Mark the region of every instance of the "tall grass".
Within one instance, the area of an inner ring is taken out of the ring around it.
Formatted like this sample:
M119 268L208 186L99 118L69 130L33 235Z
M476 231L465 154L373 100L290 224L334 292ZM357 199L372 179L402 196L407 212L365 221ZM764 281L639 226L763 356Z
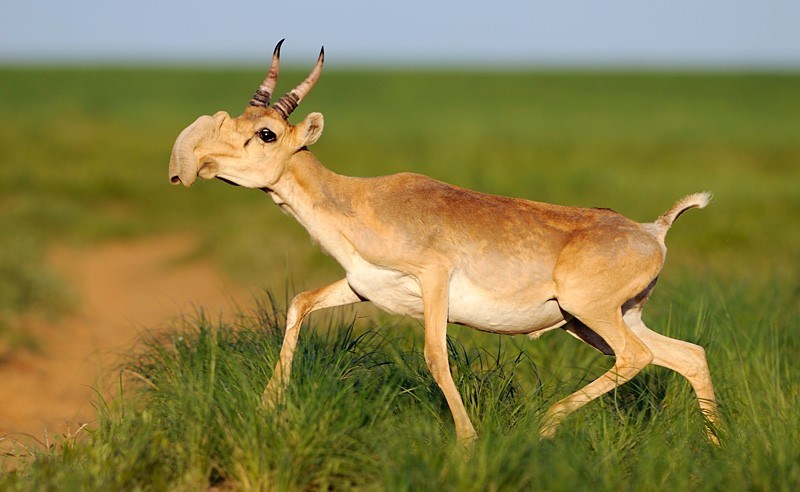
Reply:
M477 344L450 337L448 346L456 381L480 437L473 450L465 454L455 439L450 413L423 360L418 325L345 322L340 318L319 319L303 332L286 400L274 408L263 408L259 398L277 359L284 323L281 309L268 304L230 325L220 325L200 315L186 318L166 335L144 339L146 350L130 358L123 371L119 395L98 402L98 420L87 439L34 453L36 459L23 470L0 478L0 485L9 490L195 490L211 486L244 490L351 490L521 490L530 488L613 490L794 490L800 483L800 427L796 410L800 388L796 328L778 326L767 308L756 314L766 319L752 330L732 329L733 320L755 314L734 298L721 303L682 299L668 303L675 310L664 330L672 335L705 342L723 413L722 448L713 447L704 437L703 421L688 382L670 371L651 368L626 385L568 418L554 441L539 441L536 430L548 405L572 391L609 365L609 360L583 349L563 333L534 341L483 334ZM555 353L553 360L539 360L538 351Z

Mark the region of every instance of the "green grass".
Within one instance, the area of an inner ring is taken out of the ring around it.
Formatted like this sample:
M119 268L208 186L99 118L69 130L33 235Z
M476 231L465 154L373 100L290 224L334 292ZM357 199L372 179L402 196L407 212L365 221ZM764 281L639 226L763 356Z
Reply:
M670 260L680 268L711 262L717 270L785 269L797 259L800 183L800 76L789 74L604 74L339 72L330 71L297 113L317 110L326 114L326 131L313 151L334 171L352 175L376 175L411 170L482 191L575 205L607 206L641 221L652 220L683 194L708 189L716 194L712 209L683 217L668 239L681 255ZM305 232L277 211L263 194L204 182L188 191L166 186L166 165L174 137L198 115L222 109L238 115L261 77L261 70L73 69L0 68L0 167L5 171L0 186L0 227L39 242L55 239L82 242L176 230L199 231L205 240L203 251L214 254L228 270L247 281L281 286L286 275L306 279L312 270L335 275L336 267L308 243ZM297 80L302 74L286 72L280 90Z
M719 299L711 305L678 296L667 304L677 311L662 328L671 335L706 343L724 417L721 450L705 441L702 418L688 384L674 373L651 368L624 387L568 418L555 441L539 442L536 432L546 406L580 386L608 361L561 332L532 343L521 338L481 335L474 345L451 337L450 352L456 381L481 438L468 456L456 442L447 405L424 365L417 327L393 323L355 327L339 317L315 317L314 328L303 333L286 402L271 410L259 406L260 395L276 361L284 322L280 310L268 305L226 327L201 317L188 318L168 336L145 341L148 349L125 365L125 394L98 403L98 419L87 439L67 441L62 448L34 452L36 459L23 471L8 475L0 482L7 490L196 490L213 485L237 489L305 490L311 489L422 490L576 490L794 490L800 483L800 424L796 410L800 387L798 358L781 356L797 349L796 337L781 327L731 333L733 320L768 314Z
M321 111L326 115L326 132L313 150L332 170L356 176L415 171L483 191L575 205L608 206L642 222L654 219L683 194L708 189L716 195L708 210L687 212L669 233L667 265L644 317L659 332L705 345L723 414L723 449L708 446L689 384L671 372L651 367L628 385L568 418L555 441L540 443L535 434L545 408L604 371L611 361L559 331L532 342L524 337L499 337L452 326L451 356L457 381L481 438L469 458L459 453L446 404L422 363L419 324L388 316L361 317L351 331L350 315L313 314L304 333L286 406L270 413L256 404L274 365L283 324L282 309L267 307L233 326L219 327L205 319L187 319L164 344L151 341L148 350L128 362L125 390L98 403L98 422L50 450L34 450L35 460L22 471L0 477L0 488L14 490L195 489L214 484L236 488L414 490L626 489L631 490L796 490L800 484L800 358L800 97L800 76L794 74L436 73L328 71L298 112ZM260 70L74 69L2 68L0 72L0 228L0 319L13 334L20 313L36 312L69 300L69 290L40 260L49 243L60 241L80 243L174 231L191 231L203 239L196 254L214 258L224 269L247 284L270 288L276 296L336 279L342 271L308 241L306 233L260 193L206 182L187 190L167 186L166 165L176 134L201 113L240 112L263 75ZM286 72L280 90L293 85L303 74Z

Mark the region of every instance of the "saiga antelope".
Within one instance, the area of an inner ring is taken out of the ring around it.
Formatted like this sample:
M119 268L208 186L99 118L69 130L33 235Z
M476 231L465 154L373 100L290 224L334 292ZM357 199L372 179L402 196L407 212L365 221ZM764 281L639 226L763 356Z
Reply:
M298 294L289 305L286 330L278 363L264 393L265 401L274 403L288 383L301 324L305 316L319 309L368 301L387 311L424 320L424 357L453 414L457 438L466 445L475 438L475 432L450 373L446 341L447 322L454 323L493 333L538 335L560 327L606 354L616 356L613 367L588 385L553 405L543 418L540 436L553 437L560 422L570 413L629 380L650 363L673 369L688 379L697 395L711 441L717 442L714 432L717 414L713 389L703 347L654 333L641 320L642 307L653 288L666 258L665 235L677 217L689 208L704 208L711 198L707 192L685 196L652 223L638 223L608 209L567 207L475 192L410 173L368 178L345 177L326 169L308 149L323 134L323 114L313 112L295 126L287 118L320 78L324 57L324 48L307 79L270 106L278 76L281 41L275 48L269 72L242 115L234 118L223 112L200 117L178 136L171 154L169 176L171 183L190 186L198 176L265 191L284 212L298 220L311 236L346 272L345 278L327 286Z

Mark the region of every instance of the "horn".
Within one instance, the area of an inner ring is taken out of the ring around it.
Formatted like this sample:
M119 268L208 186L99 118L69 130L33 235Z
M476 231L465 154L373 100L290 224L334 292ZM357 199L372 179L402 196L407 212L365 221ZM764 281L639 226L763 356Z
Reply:
M288 119L289 115L297 108L301 100L308 94L315 84L321 74L324 61L324 45L320 52L317 62L307 78L294 89L282 96L273 106L283 117L284 119Z
M269 72L257 91L249 103L250 106L263 107L268 107L271 101L271 97L277 83L280 61L280 49L282 44L285 40L285 38L279 41L274 49L272 61Z

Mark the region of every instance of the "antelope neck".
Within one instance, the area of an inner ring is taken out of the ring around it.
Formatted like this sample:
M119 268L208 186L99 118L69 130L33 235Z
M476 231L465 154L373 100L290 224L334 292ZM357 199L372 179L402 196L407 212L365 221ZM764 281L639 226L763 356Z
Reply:
M353 201L358 193L356 183L358 179L337 174L323 166L310 151L305 150L291 156L284 172L272 190L288 208L288 212L296 218L313 236L315 228L320 226L320 219L326 217L334 222L341 222L354 213Z

